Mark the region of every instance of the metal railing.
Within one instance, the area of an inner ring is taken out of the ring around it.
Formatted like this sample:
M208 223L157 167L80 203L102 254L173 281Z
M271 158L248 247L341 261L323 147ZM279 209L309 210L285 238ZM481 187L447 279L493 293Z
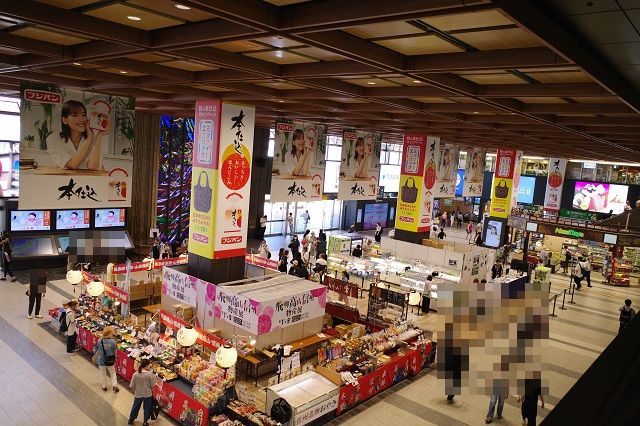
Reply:
M557 303L557 298L562 294L562 303L559 309L562 310L566 310L565 303L567 294L571 295L571 299L566 303L574 304L575 284L573 281L573 275L570 275L569 287L562 289L562 292L557 293L553 295L549 298L549 303L553 302L553 307L552 312L548 315L552 317L557 317L555 312ZM549 282L549 291L551 295L551 282Z

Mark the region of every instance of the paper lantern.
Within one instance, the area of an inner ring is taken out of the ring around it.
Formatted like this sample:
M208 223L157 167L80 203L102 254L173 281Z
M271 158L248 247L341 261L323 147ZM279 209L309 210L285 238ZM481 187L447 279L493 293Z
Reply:
M103 293L105 288L104 284L100 281L91 281L87 286L87 292L90 296L95 297L99 296Z
M180 328L177 333L176 337L179 344L186 347L191 346L196 342L198 334L196 330L192 326L187 325Z
M78 270L72 270L67 272L66 277L67 280L70 284L75 285L79 284L82 281L83 277L82 272Z
M232 345L228 343L216 350L216 363L222 368L227 369L231 367L236 363L237 359L237 352L235 348L231 346Z

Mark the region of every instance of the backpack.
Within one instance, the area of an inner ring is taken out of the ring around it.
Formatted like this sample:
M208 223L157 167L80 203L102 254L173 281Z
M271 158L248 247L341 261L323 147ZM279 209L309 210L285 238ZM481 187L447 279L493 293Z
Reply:
M292 408L284 398L279 398L274 401L272 405L270 414L271 418L275 420L280 423L285 424L291 420L292 414Z
M100 341L103 353L105 354L105 366L112 366L115 364L116 360L116 355L114 354L108 354L104 346L104 341L101 339Z
M68 330L68 325L66 320L66 316L67 316L66 310L63 310L59 318L60 325L59 330L60 333L65 334Z
M623 308L620 313L620 316L619 321L626 324L630 321L634 314L634 310L632 309L627 310Z

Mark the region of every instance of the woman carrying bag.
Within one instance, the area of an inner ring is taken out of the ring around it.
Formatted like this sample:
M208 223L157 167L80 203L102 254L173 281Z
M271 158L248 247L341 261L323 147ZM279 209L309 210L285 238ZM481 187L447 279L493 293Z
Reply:
M138 416L141 406L144 406L143 426L148 426L148 420L152 417L153 409L153 388L155 385L158 378L154 373L148 370L148 366L150 362L148 359L143 359L140 363L138 370L133 376L131 381L130 386L134 392L135 399L131 411L128 422L129 425L132 425L134 421Z
M106 392L108 389L108 384L107 371L111 379L111 386L115 394L120 391L117 385L117 378L114 366L116 362L116 343L114 339L115 331L113 327L105 327L102 333L101 339L97 342L94 355L94 360L99 367L102 386L102 390Z

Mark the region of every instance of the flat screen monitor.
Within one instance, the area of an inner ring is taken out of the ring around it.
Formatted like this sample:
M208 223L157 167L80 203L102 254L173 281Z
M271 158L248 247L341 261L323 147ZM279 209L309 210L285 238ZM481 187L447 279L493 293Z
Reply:
M52 241L50 237L36 237L34 238L15 238L11 239L14 256L19 257L54 255L54 250Z
M533 232L537 232L538 226L538 224L534 222L527 222L526 225L526 231Z
M46 231L51 230L51 212L48 210L14 210L10 212L10 231Z
M481 197L474 197L473 199L473 203L476 204L480 204L481 202Z
M603 242L607 244L613 244L613 245L617 244L617 235L613 234L609 234L605 233L604 236Z
M95 228L121 227L125 227L125 209L113 208L115 209L95 209Z
M66 253L68 249L69 243L69 236L56 236L57 242L58 242L59 250L60 253Z
M85 229L90 227L90 209L80 209L76 210L56 210L56 230Z
M376 228L377 223L380 223L383 228L387 226L387 222L389 203L371 203L365 205L364 210L363 226L363 230L370 230Z
M520 176L519 184L517 190L517 202L523 204L533 204L533 201L536 179L534 176Z
M488 219L487 217L485 227L485 235L484 244L490 247L497 248L500 246L503 227L504 224L503 221Z
M607 213L611 211L615 214L619 214L624 212L625 204L627 200L628 186L596 182L592 182L576 181L574 189L574 194L572 202L572 207L578 210L602 213Z
M399 191L401 168L401 166L397 165L389 165L383 164L380 168L380 181L379 186L384 187L385 192L390 193L396 193Z

